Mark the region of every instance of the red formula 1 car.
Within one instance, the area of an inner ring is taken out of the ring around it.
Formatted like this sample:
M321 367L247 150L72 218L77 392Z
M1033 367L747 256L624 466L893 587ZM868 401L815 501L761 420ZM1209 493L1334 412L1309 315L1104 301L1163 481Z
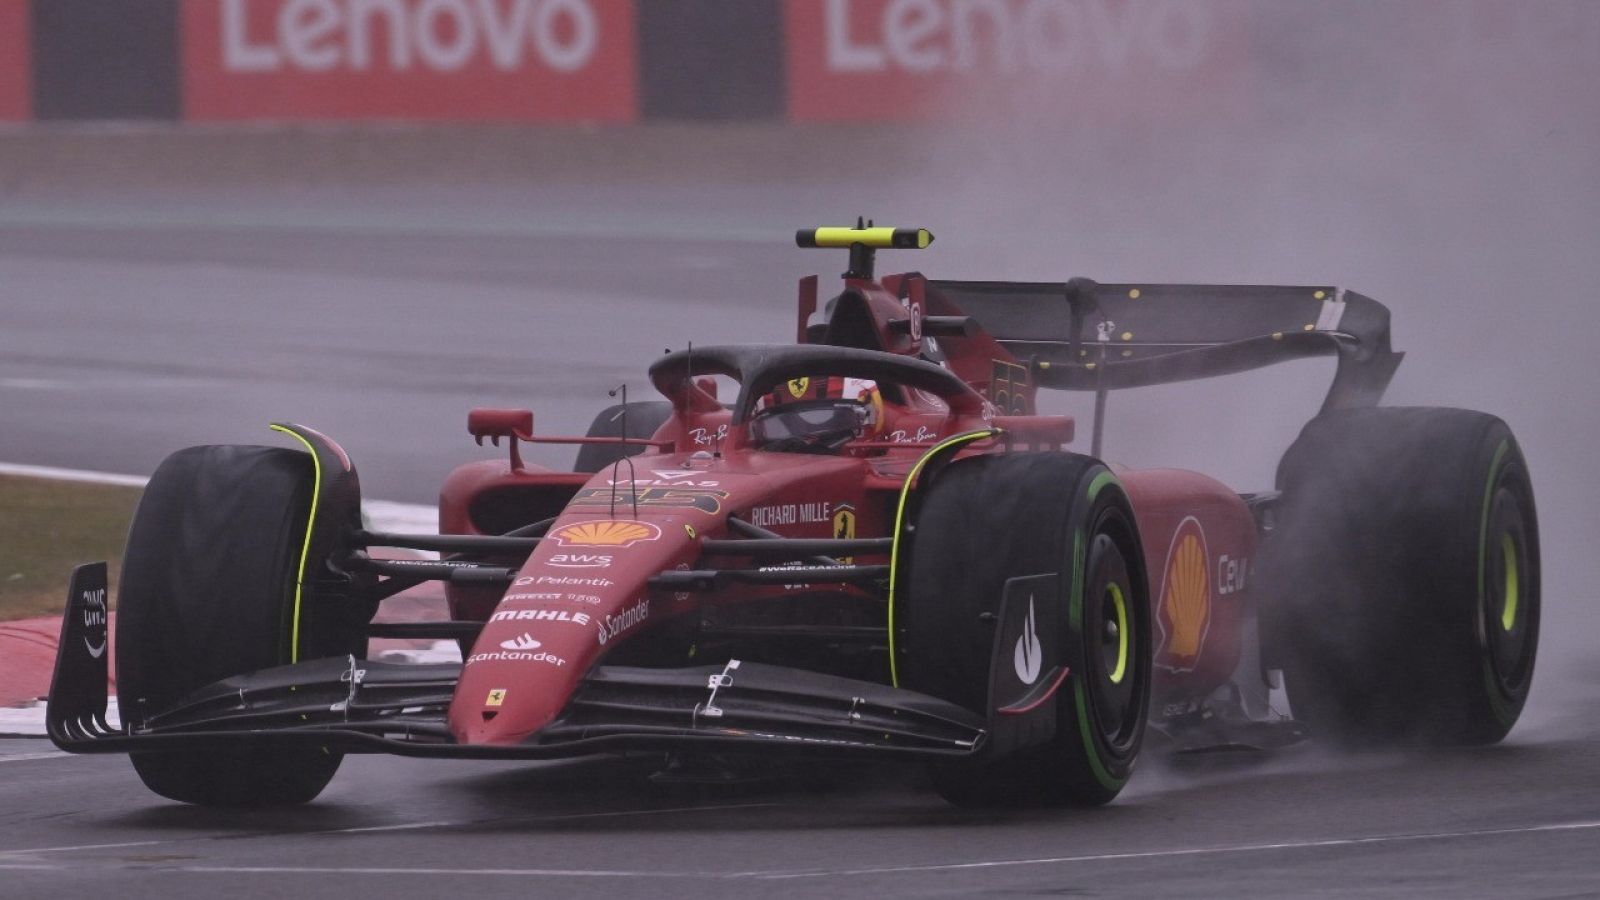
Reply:
M146 785L163 796L204 805L303 802L319 794L347 752L526 760L614 752L655 752L677 761L808 754L915 757L930 762L939 791L956 804L1098 804L1118 795L1150 730L1178 748L1276 744L1306 734L1338 743L1488 743L1506 735L1528 696L1539 621L1538 537L1529 474L1515 440L1500 419L1464 410L1376 407L1401 355L1390 351L1387 310L1369 298L1334 288L943 281L873 274L876 249L927 247L929 232L860 226L801 231L801 246L849 249L843 288L821 305L816 277L801 281L797 345L693 347L655 360L648 375L665 400L610 407L583 439L538 436L527 410L473 410L470 434L510 446L507 457L461 465L442 485L439 535L382 534L363 529L356 469L339 445L307 427L278 425L300 448L196 446L169 456L150 481L129 536L116 629L121 729L106 725L105 566L81 567L70 596L47 720L56 745L72 752L128 752ZM1094 392L1210 376L1310 355L1336 355L1338 370L1325 404L1282 459L1275 490L1243 494L1198 472L1126 469L1099 460L1100 402L1088 454L1073 452L1074 421L1035 413L1039 388ZM374 624L382 600L429 579L446 582L451 622ZM364 659L371 637L458 639L464 664L399 664ZM525 464L520 442L580 443L575 473ZM374 546L439 551L438 561L374 559ZM1283 678L1294 720L1268 708L1269 682Z

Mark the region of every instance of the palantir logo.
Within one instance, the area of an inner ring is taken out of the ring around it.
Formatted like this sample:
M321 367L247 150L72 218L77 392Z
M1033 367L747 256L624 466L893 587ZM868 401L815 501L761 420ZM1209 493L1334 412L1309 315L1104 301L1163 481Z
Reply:
M500 646L505 650L524 651L536 649L540 647L541 643L532 637L530 633L525 632L524 634L516 638L501 642Z

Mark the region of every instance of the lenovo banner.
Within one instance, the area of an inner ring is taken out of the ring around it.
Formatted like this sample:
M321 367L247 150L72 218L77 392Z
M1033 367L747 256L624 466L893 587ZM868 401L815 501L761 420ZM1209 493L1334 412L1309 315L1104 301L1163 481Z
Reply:
M1059 120L1074 114L1116 119L1181 117L1240 108L1245 100L1249 69L1248 5L1242 0L786 0L789 108L795 120L954 119L1036 116Z
M0 121L27 119L31 113L31 66L29 50L29 0L0 0Z
M633 0L183 0L184 111L190 119L374 119L597 122L631 122L637 115Z

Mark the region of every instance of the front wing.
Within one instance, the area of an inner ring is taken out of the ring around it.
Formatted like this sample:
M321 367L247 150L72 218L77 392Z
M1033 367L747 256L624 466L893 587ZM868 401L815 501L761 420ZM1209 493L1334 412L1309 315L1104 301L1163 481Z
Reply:
M243 674L198 689L166 709L144 711L136 698L122 698L123 728L108 725L104 564L80 567L73 577L47 710L47 728L55 745L69 752L153 752L246 744L308 743L342 752L384 752L410 756L542 759L639 750L777 751L834 755L965 757L982 752L989 734L984 717L950 703L912 691L791 668L732 660L723 665L676 669L599 666L590 671L558 718L524 742L512 745L464 745L454 741L445 721L461 666L457 664L394 664L347 657L316 660Z

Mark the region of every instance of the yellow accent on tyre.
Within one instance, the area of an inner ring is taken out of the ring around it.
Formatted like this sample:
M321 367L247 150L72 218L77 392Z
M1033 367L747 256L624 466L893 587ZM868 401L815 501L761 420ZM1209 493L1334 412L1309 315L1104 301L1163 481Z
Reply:
M306 568L313 529L319 507L322 472L319 458L311 442L290 428L273 423L271 429L291 436L304 445L313 462L314 477L312 497L296 577L290 641L290 663L298 663L302 601Z
M1126 601L1119 585L1110 582L1106 587L1116 610L1119 642L1117 662L1115 667L1108 677L1113 684L1120 684L1125 675L1129 654L1128 618Z

